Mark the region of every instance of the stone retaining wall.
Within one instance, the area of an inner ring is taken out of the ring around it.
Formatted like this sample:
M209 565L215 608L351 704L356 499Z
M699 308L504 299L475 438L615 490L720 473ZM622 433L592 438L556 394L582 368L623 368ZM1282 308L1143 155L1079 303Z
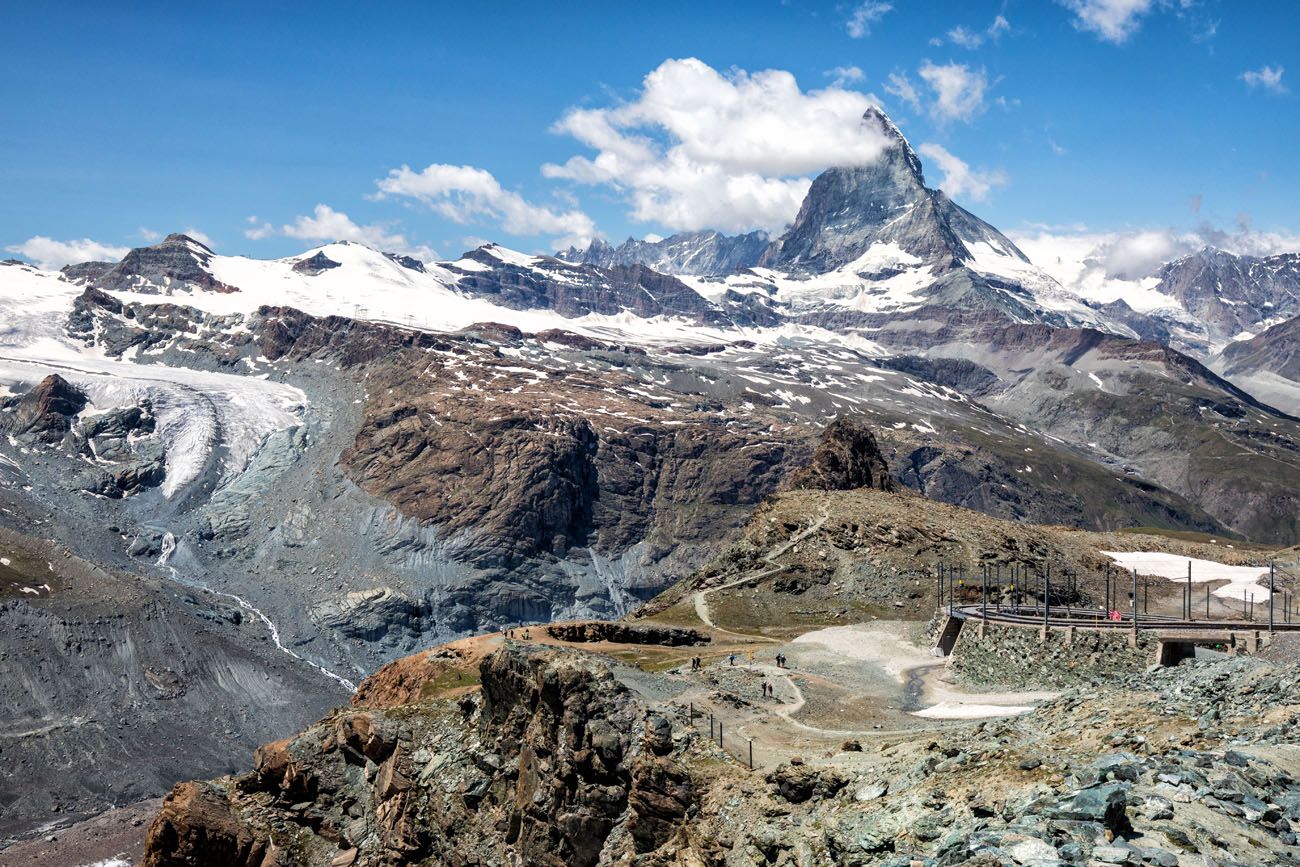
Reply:
M960 681L975 685L1001 685L1019 688L1048 688L1109 681L1118 675L1140 672L1153 660L1155 638L1146 632L1138 632L1137 647L1132 647L1132 633L1128 631L1098 631L1058 628L1049 629L1044 640L1042 629L985 624L982 635L978 623L967 621L953 649L950 666Z

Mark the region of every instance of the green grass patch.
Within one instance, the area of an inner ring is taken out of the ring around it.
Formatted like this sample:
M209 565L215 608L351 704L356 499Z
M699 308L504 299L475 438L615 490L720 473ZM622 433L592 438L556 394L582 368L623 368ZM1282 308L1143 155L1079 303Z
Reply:
M482 680L476 667L471 669L449 669L423 684L420 691L420 699L425 700L439 697L450 691L479 686Z

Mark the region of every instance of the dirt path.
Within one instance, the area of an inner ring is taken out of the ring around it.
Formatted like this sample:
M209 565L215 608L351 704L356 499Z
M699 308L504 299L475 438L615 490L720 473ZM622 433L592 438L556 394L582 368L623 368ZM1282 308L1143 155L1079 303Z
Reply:
M882 742L914 739L919 733L961 721L1018 715L1032 710L1036 703L1054 697L1050 692L969 693L948 681L944 657L934 657L919 639L921 624L901 621L881 621L816 630L804 634L780 649L789 659L788 668L739 657L734 665L725 660L710 665L670 701L677 705L691 704L697 712L697 725L706 731L716 724L723 730L725 748L745 763L752 743L755 766L768 767L796 756L807 758L840 750L847 740ZM774 687L774 697L764 696L760 687L764 680Z
M707 599L708 595L718 591L728 589L764 578L783 570L786 566L774 566L770 568L751 573L728 583L714 587L700 590L693 594L693 604L697 617L708 626L718 631L748 639L760 637L731 632L717 625L712 618ZM773 549L763 556L763 561L769 564L804 539L821 529L828 518L828 511L824 510L821 516L806 528L793 536L783 544ZM762 637L758 640L774 641L774 639Z

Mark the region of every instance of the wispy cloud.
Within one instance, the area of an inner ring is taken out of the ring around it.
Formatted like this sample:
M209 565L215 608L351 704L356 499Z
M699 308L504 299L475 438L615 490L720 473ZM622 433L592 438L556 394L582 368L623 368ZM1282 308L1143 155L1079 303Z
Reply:
M952 198L966 198L976 201L983 201L994 188L1005 185L1008 181L1006 174L1000 169L985 171L974 170L967 163L951 153L943 146L933 143L923 143L918 149L919 153L932 163L943 173L943 178L937 185Z
M915 85L905 73L895 71L889 74L883 87L886 93L894 96L917 111L922 111L921 96Z
M558 246L585 245L595 237L595 224L588 215L577 209L561 211L530 203L516 192L505 189L489 171L468 165L459 166L434 163L419 171L404 165L376 183L380 197L407 197L423 203L437 213L457 223L490 222L509 234L528 236L543 234L557 236L552 242Z
M1240 74L1239 78L1252 88L1261 88L1276 93L1287 93L1287 87L1283 82L1284 67L1280 65L1275 67L1266 65L1256 70L1248 70Z
M924 80L934 94L929 110L938 121L945 122L956 120L968 121L985 110L984 98L988 85L987 75L983 69L975 70L964 64L952 63L938 65L927 60L918 71L918 75Z
M879 21L894 8L892 3L875 0L865 0L854 7L845 25L847 31L850 37L857 39L870 35L872 26Z
M993 19L990 25L982 30L973 30L962 25L957 26L948 31L945 37L936 37L930 40L931 44L937 46L943 45L946 41L958 46L972 50L980 48L987 42L997 42L1002 35L1010 30L1010 24L1006 17L1000 14Z
M838 66L824 72L824 75L832 79L832 86L837 87L843 87L847 85L862 82L866 76L860 67L854 66Z
M102 243L87 238L62 241L39 235L34 236L19 244L12 245L5 248L7 252L20 255L44 269L58 269L67 265L88 261L118 261L129 252L129 248Z

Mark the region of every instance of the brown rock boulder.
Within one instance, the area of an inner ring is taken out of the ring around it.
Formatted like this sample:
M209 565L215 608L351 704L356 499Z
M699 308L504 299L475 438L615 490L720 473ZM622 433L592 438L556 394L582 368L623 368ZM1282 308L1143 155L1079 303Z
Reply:
M225 791L215 783L186 782L177 785L165 799L162 810L149 829L145 843L145 855L140 867L276 867L280 861L270 841L261 837L244 823L232 807Z
M809 465L793 471L782 486L790 490L849 490L866 488L893 492L898 487L890 474L888 465L871 430L864 424L847 418L838 418L826 429Z
M86 407L87 399L84 393L57 374L50 374L20 400L18 405L14 425L15 433L46 443L59 443L71 429L72 419Z
M651 852L668 842L683 824L694 799L694 788L689 774L678 762L663 757L642 755L635 765L629 800L630 815L627 828L639 853Z

